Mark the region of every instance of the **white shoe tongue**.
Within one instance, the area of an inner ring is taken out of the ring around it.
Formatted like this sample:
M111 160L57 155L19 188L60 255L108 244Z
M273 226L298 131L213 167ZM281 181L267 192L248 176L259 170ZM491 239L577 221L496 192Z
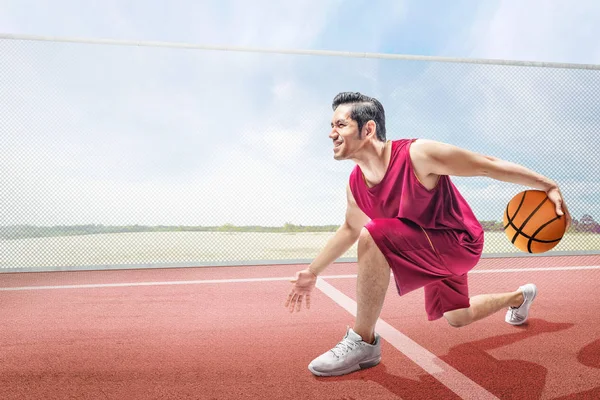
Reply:
M355 332L350 328L347 335L350 339L356 342L361 341L362 341L362 337Z

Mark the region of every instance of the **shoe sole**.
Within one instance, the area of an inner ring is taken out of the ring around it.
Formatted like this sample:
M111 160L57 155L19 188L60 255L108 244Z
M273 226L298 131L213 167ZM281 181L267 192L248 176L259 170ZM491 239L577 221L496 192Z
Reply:
M529 318L529 309L533 303L538 293L537 286L535 286L535 290L534 291L533 296L528 306L527 312L527 316L523 321L517 322L510 322L510 320L504 320L509 324L514 326L518 326L524 324Z
M308 367L309 371L317 376L325 376L323 377L332 376L339 376L344 375L361 370L371 368L379 364L381 360L381 356L376 357L376 358L362 362L357 365L354 365L348 368L341 370L325 372L315 370L311 363Z

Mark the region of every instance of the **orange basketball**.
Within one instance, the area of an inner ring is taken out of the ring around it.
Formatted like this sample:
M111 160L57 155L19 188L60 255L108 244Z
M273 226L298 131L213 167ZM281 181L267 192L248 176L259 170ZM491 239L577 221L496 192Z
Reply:
M526 190L513 197L507 205L503 218L504 231L510 242L523 252L534 253L542 253L551 250L561 241L566 229L566 218L556 215L555 206L549 199L544 191L534 190Z

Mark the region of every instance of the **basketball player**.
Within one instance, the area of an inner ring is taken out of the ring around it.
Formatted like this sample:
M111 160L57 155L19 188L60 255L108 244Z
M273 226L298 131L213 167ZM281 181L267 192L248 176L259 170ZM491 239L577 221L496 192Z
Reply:
M308 367L313 374L321 376L342 375L377 365L381 360L380 338L374 329L380 314L389 282L391 269L399 296L424 287L426 316L431 321L444 317L452 327L463 327L503 309L508 308L505 319L508 324L519 325L527 321L529 309L537 293L535 284L525 284L513 292L481 295L469 297L467 275L480 259L484 241L484 232L470 207L448 176L482 176L544 190L555 206L557 215L564 216L568 227L570 217L557 183L519 165L492 157L478 154L451 145L424 139L386 140L384 108L378 100L358 93L339 93L334 99L330 137L333 142L334 160L353 160L356 164L350 175L347 191L347 207L345 221L308 268L297 272L285 304L291 311L300 311L302 303L310 308L310 296L319 274L358 241L357 314L355 324L338 344L312 361Z

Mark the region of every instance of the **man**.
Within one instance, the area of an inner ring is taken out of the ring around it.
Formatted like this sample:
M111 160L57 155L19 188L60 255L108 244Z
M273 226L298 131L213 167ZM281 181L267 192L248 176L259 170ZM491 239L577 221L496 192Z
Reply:
M469 206L448 176L482 176L544 190L555 205L557 214L565 217L568 226L570 218L557 183L519 165L435 141L419 139L386 140L384 108L378 100L361 94L347 92L336 95L332 105L334 112L329 136L333 142L333 151L335 160L353 160L356 164L351 174L347 188L347 207L345 221L308 268L297 273L285 304L292 311L300 311L302 303L310 308L310 296L319 274L358 241L357 315L355 325L335 347L313 360L308 369L319 377L341 375L377 365L381 358L379 335L374 330L380 314L389 282L391 269L399 296L419 288L424 287L426 312L430 321L444 317L452 327L463 327L507 307L506 322L517 326L527 321L529 309L537 293L535 284L527 284L510 293L480 295L469 298L467 274L479 261L483 247L483 230Z

